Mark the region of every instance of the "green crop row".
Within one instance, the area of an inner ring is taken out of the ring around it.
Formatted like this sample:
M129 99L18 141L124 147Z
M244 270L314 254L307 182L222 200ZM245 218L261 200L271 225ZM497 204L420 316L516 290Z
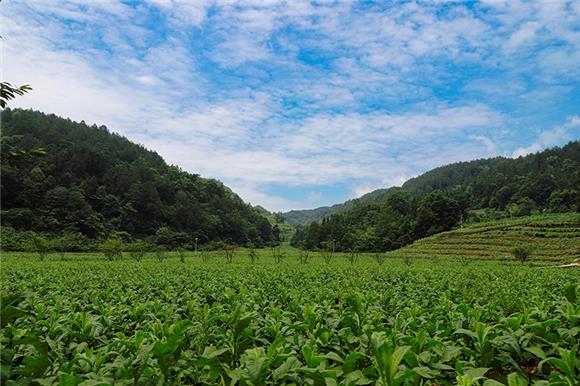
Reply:
M101 258L41 261L16 255L3 257L1 274L3 294L1 348L2 384L131 385L187 384L404 385L507 385L544 384L577 385L580 380L580 365L577 354L580 331L580 271L544 270L500 262L474 262L468 266L452 261L417 260L411 266L389 259L380 266L365 258L353 266L345 259L301 265L269 260L259 264L227 264L216 256L204 262L188 256L184 264L176 258L135 262L128 259L108 262Z

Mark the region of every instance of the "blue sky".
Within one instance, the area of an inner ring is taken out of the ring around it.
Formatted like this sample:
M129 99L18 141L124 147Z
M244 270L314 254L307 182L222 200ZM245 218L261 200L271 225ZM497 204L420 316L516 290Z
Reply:
M160 153L166 160L184 169L223 181L249 202L274 210L309 208L341 202L378 188L396 185L431 168L453 162L495 156L519 156L580 137L580 1L386 2L270 0L184 1L158 0L136 2L47 0L43 1L4 1L0 6L2 45L2 78L15 84L30 83L35 91L17 100L14 104L106 126Z

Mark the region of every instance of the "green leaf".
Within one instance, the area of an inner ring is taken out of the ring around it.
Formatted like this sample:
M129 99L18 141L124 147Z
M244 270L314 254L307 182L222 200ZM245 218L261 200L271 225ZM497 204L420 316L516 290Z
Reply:
M470 377L471 378L483 378L485 375L489 370L489 368L470 368L472 369L468 369L464 370L464 374Z

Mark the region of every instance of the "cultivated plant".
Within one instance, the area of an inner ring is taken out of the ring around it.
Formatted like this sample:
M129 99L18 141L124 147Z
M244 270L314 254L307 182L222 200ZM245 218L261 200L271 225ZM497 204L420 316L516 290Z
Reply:
M227 263L230 264L232 263L235 255L236 247L235 245L230 245L226 244L223 248L225 258Z
M129 256L136 261L141 261L144 257L147 250L147 245L142 241L136 241L129 246Z
M110 238L104 242L100 245L100 249L103 254L108 261L112 261L116 259L122 259L123 243L120 239Z
M272 255L276 263L279 264L282 262L285 257L285 253L283 252L279 246L276 246L271 248Z
M45 259L50 250L50 244L47 239L40 235L35 235L32 240L32 247L31 249L38 254L38 256L41 261Z
M384 261L385 263L386 258L385 254L381 252L377 252L374 254L374 258L376 262L380 265L383 265Z
M53 240L53 249L57 252L60 257L61 261L66 261L67 243L64 237L65 236L63 236Z
M185 260L186 252L185 248L181 247L177 249L177 254L179 258L181 263L185 263Z
M522 244L513 248L511 251L512 255L518 260L523 263L528 260L532 252L532 250L529 246L525 245Z
M158 261L160 261L160 262L166 259L167 255L167 251L165 247L161 246L157 246L155 249L155 255Z
M211 256L208 250L202 249L203 250L199 250L198 253L202 261L205 263L209 262Z
M353 265L358 261L359 257L358 252L355 250L357 249L351 249L346 255L347 260Z
M258 255L254 247L251 247L250 246L248 255L252 264L254 264L256 263L258 259Z
M302 264L308 264L308 263L310 259L310 251L306 250L300 250L298 254L298 259L301 265Z

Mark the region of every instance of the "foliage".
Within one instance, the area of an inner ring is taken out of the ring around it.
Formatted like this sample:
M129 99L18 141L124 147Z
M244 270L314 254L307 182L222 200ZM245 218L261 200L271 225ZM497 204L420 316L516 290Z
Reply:
M248 255L252 264L254 264L256 263L258 259L258 255L253 245L249 247Z
M232 244L225 244L223 248L224 258L225 256L226 263L230 264L233 263L237 246Z
M116 231L126 232L134 239L150 239L169 249L193 245L195 238L204 243L227 240L239 244L251 241L260 246L273 241L272 225L252 207L218 181L203 178L183 171L177 167L167 165L159 155L131 142L103 126L92 126L29 110L7 109L2 112L2 152L12 149L46 147L46 155L31 162L10 163L2 162L1 168L2 182L2 227L10 226L16 230L58 234L64 231L79 233L93 240L103 240Z
M51 246L49 241L41 235L37 234L32 237L30 248L32 251L37 253L40 260L44 260L46 256L51 250Z
M475 261L467 267L442 259L434 266L430 260L416 259L411 267L402 266L399 260L389 259L380 267L364 252L353 266L346 258L337 258L330 267L321 258L303 266L296 257L277 265L268 250L258 250L260 265L242 259L234 265L224 265L220 259L179 261L178 256L165 259L162 270L153 258L137 263L128 259L102 264L103 256L67 256L67 262L42 262L23 254L4 253L0 275L1 284L2 384L209 384L272 385L277 384L490 385L577 385L580 379L578 355L579 270L541 270L507 262ZM282 247L287 255L299 255L299 251Z
M439 257L452 258L465 264L474 259L501 259L506 260L512 258L514 249L528 251L533 254L534 259L555 261L577 257L580 252L580 214L574 213L565 214L547 214L485 222L468 225L462 228L442 233L416 241L410 245L395 251L389 252L390 256L399 257L408 256L412 258L422 257L431 259Z
M487 211L495 213L495 218L528 216L546 211L557 212L580 211L580 141L573 141L560 148L555 148L516 159L499 157L491 159L457 163L437 168L404 183L402 187L377 190L355 200L333 206L303 211L292 211L283 215L287 221L298 226L292 241L293 246L312 249L321 248L325 242L335 239L337 250L345 251L355 247L365 251L388 251L397 249L421 238L445 231L464 224L467 220L476 221L493 219L479 217Z
M176 251L178 255L179 259L182 262L180 263L185 263L186 251L186 249L184 248L178 248Z
M112 261L116 259L121 259L124 246L123 242L119 239L115 238L109 238L100 245L100 250L106 258L107 260Z
M528 245L522 244L515 247L511 250L511 252L514 257L515 258L523 263L523 262L527 261L530 256L532 252L532 250Z
M379 265L383 265L386 259L386 255L384 253L380 252L375 252L373 256L375 260Z
M311 256L310 255L310 251L308 250L301 249L298 253L298 260L300 263L301 264L308 264L310 260Z
M153 250L153 246L143 241L136 241L127 245L126 248L128 252L130 257L134 260L139 262L143 260L147 252Z
M271 247L271 253L274 260L277 264L279 264L284 260L285 256L285 254L282 249L278 246L273 246L275 247Z
M14 86L7 82L0 82L0 108L5 108L9 100L13 99L17 96L21 96L33 89L27 84L19 86Z

